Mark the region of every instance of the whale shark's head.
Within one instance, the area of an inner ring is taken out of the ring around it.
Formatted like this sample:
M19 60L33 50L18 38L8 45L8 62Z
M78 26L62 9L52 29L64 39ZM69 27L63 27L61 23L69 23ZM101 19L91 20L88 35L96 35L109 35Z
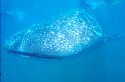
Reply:
M50 21L43 25L37 25L20 31L8 39L5 43L5 47L9 52L19 54L24 54L28 55L41 57L46 58L64 57L69 56L75 55L89 48L90 48L100 40L102 40L103 34L102 28L101 27L96 19L84 10L79 8L77 9L73 9L62 14L56 17L51 19Z

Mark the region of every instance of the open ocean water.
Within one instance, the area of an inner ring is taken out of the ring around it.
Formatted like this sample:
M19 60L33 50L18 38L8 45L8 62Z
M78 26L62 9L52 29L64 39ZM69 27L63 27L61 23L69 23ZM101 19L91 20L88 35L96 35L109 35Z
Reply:
M2 0L1 3L1 10L0 14L1 18L1 58L1 63L0 61L1 67L1 82L125 82L125 0ZM22 57L17 54L9 53L7 51L4 47L5 41L10 37L19 31L26 28L33 26L37 24L42 24L46 23L46 21L52 19L50 18L55 17L59 14L79 7L85 10L90 14L95 17L100 24L104 32L104 43L100 44L89 50L88 49L86 53L80 53L79 52L80 56L69 57L65 59L49 59L39 58L33 57L35 58L29 58L28 56L24 56Z

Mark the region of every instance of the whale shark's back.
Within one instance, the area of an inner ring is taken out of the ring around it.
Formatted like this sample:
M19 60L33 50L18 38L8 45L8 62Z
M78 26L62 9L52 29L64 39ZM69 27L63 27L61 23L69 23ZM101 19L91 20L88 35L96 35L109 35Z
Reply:
M101 27L98 22L93 16L89 15L89 13L82 9L76 8L78 9L73 9L62 14L56 17L51 19L50 21L43 25L37 25L23 30L17 33L13 36L8 39L5 43L5 48L11 52L22 53L20 54L26 53L30 55L32 55L40 57L61 57L74 55L89 48L90 48L99 41L102 41L103 39L103 32Z

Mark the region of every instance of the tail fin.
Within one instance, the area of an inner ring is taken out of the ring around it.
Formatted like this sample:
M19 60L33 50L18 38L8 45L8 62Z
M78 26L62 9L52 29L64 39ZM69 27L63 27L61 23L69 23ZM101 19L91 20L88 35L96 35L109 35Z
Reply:
M112 34L107 37L105 35L105 42L114 40L125 39L125 33L121 33L123 34Z

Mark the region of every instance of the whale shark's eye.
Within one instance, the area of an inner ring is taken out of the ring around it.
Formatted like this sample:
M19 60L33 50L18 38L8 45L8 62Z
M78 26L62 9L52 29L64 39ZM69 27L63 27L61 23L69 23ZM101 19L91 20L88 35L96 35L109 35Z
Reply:
M88 48L89 48L99 40L103 36L101 27L100 26L96 19L90 15L85 10L81 9L73 9L60 15L56 17L51 19L47 24L43 25L39 25L25 29L19 32L13 36L5 42L5 46L9 52L19 54L23 54L28 55L35 56L43 58L55 58L69 56L77 54L82 51Z

